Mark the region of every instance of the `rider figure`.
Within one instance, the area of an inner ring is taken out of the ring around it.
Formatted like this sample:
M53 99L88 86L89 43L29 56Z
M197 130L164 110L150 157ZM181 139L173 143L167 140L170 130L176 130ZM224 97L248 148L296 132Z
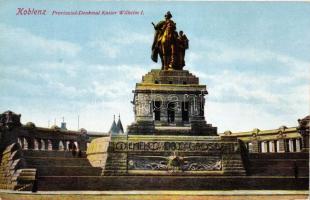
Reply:
M154 42L153 40L152 49L152 60L155 62L157 62L158 56L158 44L159 40L163 33L165 29L168 25L176 27L176 24L171 20L172 16L169 10L165 15L165 20L163 20L156 24L152 23L154 27L155 31Z

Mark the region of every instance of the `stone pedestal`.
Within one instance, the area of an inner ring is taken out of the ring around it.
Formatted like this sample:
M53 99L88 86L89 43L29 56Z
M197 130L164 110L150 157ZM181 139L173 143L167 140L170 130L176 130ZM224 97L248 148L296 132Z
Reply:
M211 124L207 124L204 115L204 110L205 98L203 97L207 94L206 85L199 85L199 79L188 71L186 70L174 70L170 71L158 70L151 70L150 72L143 76L142 81L135 86L133 103L135 115L135 122L128 127L128 134L131 135L184 135L217 135L217 128L212 126ZM166 127L166 132L162 131L162 127ZM183 131L189 127L190 131Z

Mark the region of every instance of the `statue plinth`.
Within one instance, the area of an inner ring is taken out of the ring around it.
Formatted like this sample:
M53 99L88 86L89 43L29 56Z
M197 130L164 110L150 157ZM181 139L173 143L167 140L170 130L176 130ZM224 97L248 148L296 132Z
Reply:
M107 176L135 176L139 175L150 176L193 176L210 175L223 176L232 175L245 176L245 170L242 162L239 145L236 139L232 140L223 140L218 136L164 136L142 135L131 135L127 136L113 136L109 142L109 146L107 152L100 152L104 155L108 155L104 163L102 175ZM92 150L98 146L102 146L102 142L97 139L92 142Z
M205 123L204 110L205 99L204 97L207 93L206 85L200 85L198 78L187 70L158 70L154 69L142 77L142 81L136 84L133 101L135 114L135 122L128 127L128 134L131 135L209 135L217 135L217 128Z

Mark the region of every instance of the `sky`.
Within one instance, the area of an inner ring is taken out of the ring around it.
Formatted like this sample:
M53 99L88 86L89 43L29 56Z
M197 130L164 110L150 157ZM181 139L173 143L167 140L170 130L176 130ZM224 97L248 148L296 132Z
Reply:
M31 121L38 126L47 127L56 121L58 126L64 117L68 128L74 130L78 129L78 115L80 120L79 127L92 131L108 132L113 120L113 115L120 115L124 127L132 123L134 119L132 102L135 84L141 81L141 77L152 69L159 69L161 64L153 62L150 58L154 30L150 22L156 23L163 19L166 12L171 11L178 30L183 30L189 39L189 48L186 53L186 69L200 78L200 83L206 85L209 93L206 99L205 114L207 122L218 128L219 132L230 131L249 131L255 128L263 129L276 129L283 125L289 127L297 125L297 119L309 115L310 51L310 4L305 2L170 2L145 2L59 1L0 1L0 113L9 110L22 114L22 124ZM121 10L138 11L142 15L73 15L59 16L51 15L53 11L117 11ZM16 15L18 8L46 10L47 15Z

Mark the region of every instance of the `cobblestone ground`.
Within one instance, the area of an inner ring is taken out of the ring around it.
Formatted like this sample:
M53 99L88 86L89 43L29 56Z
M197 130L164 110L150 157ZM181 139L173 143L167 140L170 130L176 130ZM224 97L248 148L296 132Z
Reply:
M279 194L273 195L242 195L235 196L227 195L221 196L223 195L201 195L197 196L189 195L174 195L176 194L168 195L167 194L161 195L158 194L154 195L107 195L99 194L85 195L81 194L75 195L65 195L59 194L48 195L34 194L36 195L30 194L0 194L0 199L3 200L86 200L97 200L101 199L108 200L163 200L308 200L308 195L277 195Z

